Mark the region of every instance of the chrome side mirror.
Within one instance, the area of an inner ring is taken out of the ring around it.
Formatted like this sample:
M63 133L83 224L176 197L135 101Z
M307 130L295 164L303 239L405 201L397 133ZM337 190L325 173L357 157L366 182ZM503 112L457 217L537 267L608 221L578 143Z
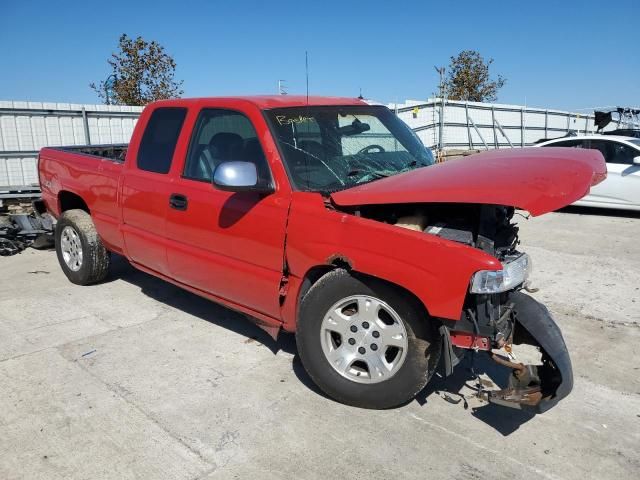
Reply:
M236 192L247 191L251 191L265 193L270 193L274 191L273 187L266 182L259 180L255 163L240 161L228 161L220 163L215 169L213 176L213 183L215 187L221 190Z

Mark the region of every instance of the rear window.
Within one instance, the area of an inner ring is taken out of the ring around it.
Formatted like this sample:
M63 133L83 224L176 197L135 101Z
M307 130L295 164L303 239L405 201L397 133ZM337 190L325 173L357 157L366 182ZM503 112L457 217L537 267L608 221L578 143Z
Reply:
M153 112L143 135L137 157L137 165L139 169L156 173L165 174L169 172L172 159L180 132L186 115L186 109L182 108L158 108Z

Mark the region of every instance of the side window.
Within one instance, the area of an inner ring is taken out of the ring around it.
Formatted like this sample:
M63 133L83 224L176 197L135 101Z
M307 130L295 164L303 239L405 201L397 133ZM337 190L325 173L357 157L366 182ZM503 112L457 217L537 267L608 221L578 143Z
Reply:
M137 165L139 169L156 173L165 174L169 172L172 159L180 132L186 115L186 109L182 108L158 108L152 114L143 134L137 157Z
M607 163L612 163L611 161L613 157L613 142L602 140L590 140L589 144L589 148L597 150L601 152L604 158Z
M606 142L598 140L592 140L592 148L598 148L593 146L595 143L602 144L606 143L608 148L607 155L603 154L607 163L623 164L632 165L634 156L637 156L637 151L626 145L614 141Z
M567 147L580 148L584 148L583 141L581 140L568 140L564 141L558 142L548 145L545 146L549 147Z
M187 178L211 182L213 176L213 172L220 163L228 161L244 161L254 163L257 169L259 178L270 179L269 171L264 153L259 141L254 127L250 120L243 114L235 111L219 109L205 109L200 112L193 132L183 174Z

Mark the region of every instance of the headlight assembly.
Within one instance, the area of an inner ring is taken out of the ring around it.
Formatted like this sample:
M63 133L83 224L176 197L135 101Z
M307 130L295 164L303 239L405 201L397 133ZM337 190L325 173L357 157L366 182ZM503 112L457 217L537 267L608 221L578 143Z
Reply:
M530 257L526 254L521 254L514 258L507 259L503 264L503 269L494 271L485 270L476 272L473 276L471 281L470 292L480 294L487 294L498 293L510 290L524 283L527 279L531 271L532 265Z

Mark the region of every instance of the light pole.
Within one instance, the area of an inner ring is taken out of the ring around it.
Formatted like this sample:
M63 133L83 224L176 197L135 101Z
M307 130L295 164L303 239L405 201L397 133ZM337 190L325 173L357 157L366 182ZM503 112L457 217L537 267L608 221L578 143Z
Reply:
M278 80L278 94L281 95L287 95L285 80Z
M440 108L439 120L438 139L438 155L442 154L443 146L444 115L444 111L446 99L445 85L444 82L445 67L440 67L434 66L434 68L439 75L439 86Z
M445 67L440 67L434 66L434 68L439 75L439 90L438 94L441 99L444 98L445 94L444 81Z

